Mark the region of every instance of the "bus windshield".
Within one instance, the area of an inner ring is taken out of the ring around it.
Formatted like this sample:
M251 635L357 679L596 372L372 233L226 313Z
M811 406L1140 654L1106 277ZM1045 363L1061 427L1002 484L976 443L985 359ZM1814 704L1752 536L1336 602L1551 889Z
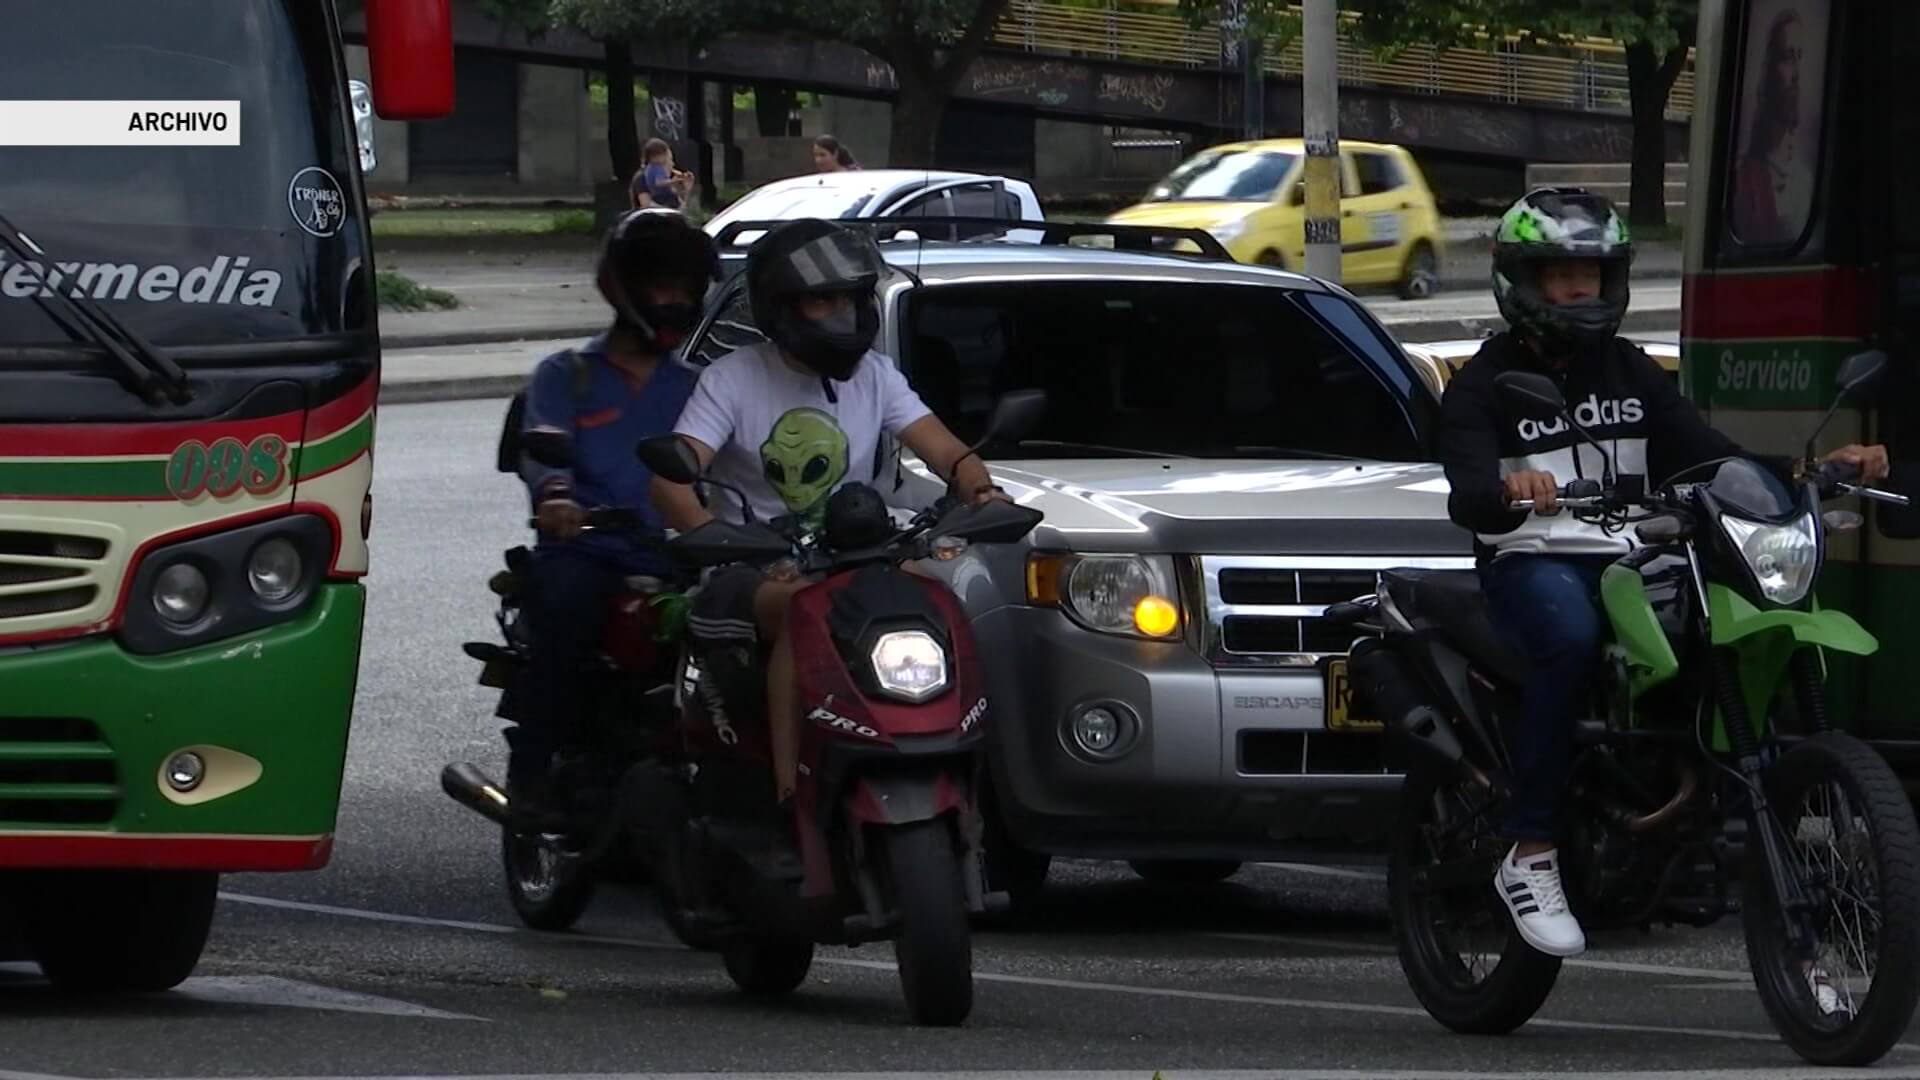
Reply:
M0 65L0 100L239 101L239 146L9 146L7 167L0 175L0 213L46 254L28 262L0 248L0 346L63 344L71 340L35 297L45 287L91 298L156 346L200 345L294 338L363 328L368 318L359 271L365 263L351 154L357 151L338 82L338 48L325 5L289 0L172 0L155 4L114 4L105 18L60 3L16 5L9 13L7 63Z

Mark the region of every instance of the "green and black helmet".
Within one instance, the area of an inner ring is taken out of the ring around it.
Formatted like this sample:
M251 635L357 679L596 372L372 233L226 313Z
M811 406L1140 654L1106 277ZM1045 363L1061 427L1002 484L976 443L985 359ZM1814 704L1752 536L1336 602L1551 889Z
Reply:
M1559 351L1601 345L1616 334L1629 302L1629 271L1634 251L1626 222L1608 199L1577 188L1538 188L1521 198L1503 215L1494 238L1492 281L1499 310L1512 327L1535 336L1548 350ZM1547 302L1539 287L1539 267L1543 261L1571 258L1596 260L1602 269L1602 292L1598 298L1558 305Z

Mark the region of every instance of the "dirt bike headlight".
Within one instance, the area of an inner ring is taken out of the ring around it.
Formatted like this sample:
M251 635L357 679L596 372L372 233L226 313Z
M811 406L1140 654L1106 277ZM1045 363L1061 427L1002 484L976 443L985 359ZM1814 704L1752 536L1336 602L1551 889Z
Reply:
M946 655L939 642L928 633L916 629L883 633L875 642L869 658L880 690L912 702L924 701L943 691L948 686L948 668Z
M1765 598L1776 604L1794 604L1805 596L1813 582L1818 564L1818 520L1809 513L1783 525L1771 525L1726 515L1720 517L1721 527L1741 554Z

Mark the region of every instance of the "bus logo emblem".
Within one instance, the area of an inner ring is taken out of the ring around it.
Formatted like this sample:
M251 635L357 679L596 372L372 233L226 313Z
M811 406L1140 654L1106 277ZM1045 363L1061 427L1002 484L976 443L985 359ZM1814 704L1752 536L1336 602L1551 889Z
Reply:
M168 492L181 502L192 501L203 494L222 500L242 490L255 497L266 496L278 489L287 478L288 443L281 435L264 434L245 444L232 437L217 439L210 445L194 439L181 443L170 456L165 470Z

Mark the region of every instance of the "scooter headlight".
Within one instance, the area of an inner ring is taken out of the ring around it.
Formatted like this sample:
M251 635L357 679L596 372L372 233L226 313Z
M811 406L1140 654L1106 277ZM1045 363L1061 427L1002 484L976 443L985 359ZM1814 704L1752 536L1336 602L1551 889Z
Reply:
M1818 524L1814 515L1806 514L1784 525L1769 525L1723 514L1719 520L1723 530L1741 554L1766 599L1777 604L1794 604L1805 596L1812 584L1818 567Z
M919 629L883 633L875 642L870 655L875 680L882 691L915 703L922 702L945 690L949 683L947 658L941 644L931 635Z

